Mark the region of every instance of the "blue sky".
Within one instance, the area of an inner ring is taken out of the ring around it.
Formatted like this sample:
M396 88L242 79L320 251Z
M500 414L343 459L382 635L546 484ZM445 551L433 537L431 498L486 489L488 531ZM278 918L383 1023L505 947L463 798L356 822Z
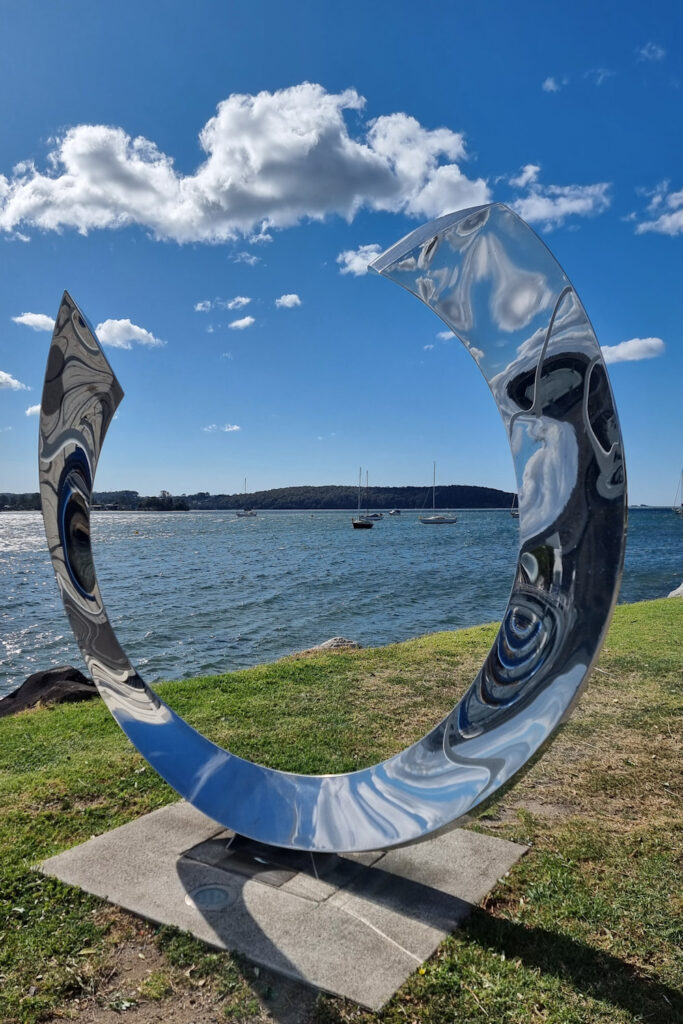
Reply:
M288 485L353 482L362 463L376 484L430 483L433 459L441 482L514 487L512 462L498 413L475 364L457 341L440 339L441 323L415 299L363 269L369 257L434 215L492 200L513 205L543 237L575 284L610 359L610 372L625 439L631 503L671 504L683 458L682 400L683 244L683 9L679 3L387 2L330 4L303 2L90 3L21 1L3 5L0 161L0 490L37 490L37 416L52 319L66 287L94 323L126 394L105 446L96 481L99 488L228 492Z

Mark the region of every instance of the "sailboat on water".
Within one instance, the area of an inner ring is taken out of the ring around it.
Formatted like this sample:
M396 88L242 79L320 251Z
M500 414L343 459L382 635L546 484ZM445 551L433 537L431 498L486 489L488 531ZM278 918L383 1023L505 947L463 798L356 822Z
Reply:
M683 470L682 468L680 476L672 510L677 516L683 517Z
M362 473L362 468L359 468L358 499L358 506L357 515L352 518L352 525L354 529L371 529L373 526L373 521L366 515L361 515L361 495Z
M252 518L257 516L257 511L251 508L246 506L247 480L245 476L244 481L244 486L245 506L243 509L236 512L236 516L242 518Z
M440 514L436 514L435 507L435 484L436 464L434 461L433 466L432 508L432 516L420 516L419 521L425 525L436 525L455 524L457 521L457 516Z

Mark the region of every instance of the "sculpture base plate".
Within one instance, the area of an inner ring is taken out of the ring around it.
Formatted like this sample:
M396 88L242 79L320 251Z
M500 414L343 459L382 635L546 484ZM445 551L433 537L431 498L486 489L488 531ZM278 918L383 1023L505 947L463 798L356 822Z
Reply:
M183 801L160 809L43 862L39 870L157 923L175 926L220 949L237 951L258 965L377 1011L523 854L526 846L458 829L411 847L361 854L311 855L267 847L233 835Z

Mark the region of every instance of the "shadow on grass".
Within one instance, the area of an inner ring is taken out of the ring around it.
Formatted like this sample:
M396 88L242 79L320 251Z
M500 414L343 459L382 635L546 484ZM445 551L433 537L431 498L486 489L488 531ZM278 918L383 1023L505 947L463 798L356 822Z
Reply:
M587 996L626 1010L639 1020L650 1020L659 1024L679 1024L683 1019L683 995L678 991L658 981L643 971L604 951L596 949L566 935L538 927L530 927L493 916L478 908L461 927L460 934L482 946L505 955L506 959L519 958L525 966L562 979Z

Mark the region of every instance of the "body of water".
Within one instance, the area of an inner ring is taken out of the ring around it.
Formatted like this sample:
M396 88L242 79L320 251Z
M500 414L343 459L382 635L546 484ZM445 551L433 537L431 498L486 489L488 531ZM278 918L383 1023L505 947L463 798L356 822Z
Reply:
M264 512L252 519L240 519L230 512L176 513L93 513L93 548L102 594L114 628L130 660L148 682L224 671L266 662L341 634L366 646L380 645L435 631L455 629L501 618L512 584L518 542L517 523L506 511L459 511L457 526L421 526L414 511L382 520L371 530L353 531L350 512ZM59 598L39 513L0 514L0 695L12 691L34 671L65 663L84 668ZM637 509L630 512L626 565L620 600L628 602L665 596L683 581L683 520L666 511Z

